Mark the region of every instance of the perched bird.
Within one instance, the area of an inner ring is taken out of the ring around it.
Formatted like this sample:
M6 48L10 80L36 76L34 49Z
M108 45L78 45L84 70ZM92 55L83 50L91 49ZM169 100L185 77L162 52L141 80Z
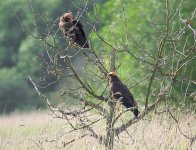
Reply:
M85 36L85 33L83 29L83 25L73 16L71 12L67 13L64 13L60 18L59 27L60 29L63 33L69 40L69 46L74 46L76 44L80 46L82 48L89 48L89 45L87 40Z
M108 75L109 82L109 86L110 92L113 98L116 99L120 100L120 103L121 101L123 105L127 108L136 107L132 111L135 117L137 117L139 113L138 108L137 110L137 104L133 97L133 96L127 87L127 86L122 83L118 77L115 72L110 72Z

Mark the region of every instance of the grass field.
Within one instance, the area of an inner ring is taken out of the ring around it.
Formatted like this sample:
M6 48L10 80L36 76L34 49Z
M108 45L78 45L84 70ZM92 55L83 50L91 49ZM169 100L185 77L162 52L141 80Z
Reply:
M36 149L53 150L57 149L80 150L101 150L105 148L94 139L90 137L80 138L66 147L64 147L64 143L73 139L79 137L86 131L73 132L68 134L64 134L70 129L66 124L65 120L56 119L50 116L49 114L40 112L35 113L23 114L15 114L8 116L0 116L0 150L26 150L30 149L32 150ZM191 141L187 139L179 132L177 124L166 116L154 116L151 121L147 120L141 120L137 123L130 127L127 132L130 134L124 133L120 135L119 140L117 137L115 144L115 149L120 150L127 150L131 149L138 150L166 150L170 149L175 150L184 150L188 149ZM179 127L183 133L189 136L196 135L196 118L192 115L183 115L179 121ZM104 130L103 125L100 124L94 129L104 134ZM191 149L196 150L196 142L194 142Z

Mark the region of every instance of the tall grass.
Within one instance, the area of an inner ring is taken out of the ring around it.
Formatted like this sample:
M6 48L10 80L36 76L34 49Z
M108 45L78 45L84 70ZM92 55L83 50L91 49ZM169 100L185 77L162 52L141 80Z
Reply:
M67 125L65 120L57 119L52 117L46 113L32 113L28 114L20 114L8 116L2 116L0 119L0 150L14 150L21 149L19 150L34 149L45 149L43 150L52 149L85 150L91 149L94 150L100 150L104 149L104 146L98 143L94 138L87 136L81 138L80 136L86 131L82 130L78 132L74 132L66 133L71 129ZM196 120L194 116L190 114L182 115L181 113L178 125L170 118L166 115L159 116L155 115L151 119L147 119L141 120L137 123L130 127L127 131L123 133L116 139L115 144L115 149L120 150L127 150L132 149L147 150L145 149L154 150L166 150L170 149L179 150L184 150L189 148L190 141L183 136L179 131L178 126L183 133L190 136L196 134ZM104 128L101 123L93 128L101 133L105 134L104 133ZM71 141L72 139L76 139L75 142L71 143L65 147L65 143ZM193 150L196 149L196 143L193 143L192 148Z

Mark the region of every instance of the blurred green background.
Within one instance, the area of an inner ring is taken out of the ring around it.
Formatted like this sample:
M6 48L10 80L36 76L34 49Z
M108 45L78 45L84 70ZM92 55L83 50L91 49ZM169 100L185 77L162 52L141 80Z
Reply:
M149 23L152 18L157 18L160 20L164 18L164 10L165 2L154 0L108 0L84 1L80 0L76 1L64 0L57 0L59 1L49 0L45 1L41 0L9 0L7 1L0 1L0 18L1 22L0 26L1 30L0 35L0 113L9 113L15 111L27 111L46 108L46 105L44 101L40 100L28 78L28 75L34 78L38 78L41 76L47 76L46 80L49 83L53 81L55 77L45 75L44 68L39 67L37 55L44 55L42 50L46 47L42 42L31 37L24 31L27 27L32 34L38 31L44 36L45 32L43 29L47 28L46 20L52 23L65 12L70 10L75 14L82 11L80 8L84 7L84 2L87 2L88 10L83 15L91 21L96 20L97 22L97 30L101 36L105 37L109 43L114 43L118 48L120 41L126 44L130 44L128 38L127 40L124 33L130 33L129 38L135 38L141 47L151 47L152 50L156 43L147 38L141 39L141 28L149 32L155 32L153 26ZM117 57L118 66L121 64L120 75L123 80L127 79L126 75L136 68L138 68L134 61L130 62L131 57L123 54ZM181 14L183 18L189 18L194 10L195 8L194 1L186 0L182 3ZM184 73L185 77L187 75L195 81L196 77L195 62L189 65ZM138 88L133 88L136 97L141 98L146 95L140 91L146 88L147 82L145 82ZM58 82L53 85L42 89L42 91L54 96L57 89ZM103 47L98 44L98 40L96 36L92 34L91 37L92 43L100 49L107 51L107 46ZM133 77L133 81L137 81L143 77L147 73L140 70L135 70L136 75ZM176 88L176 97L174 100L180 97L181 90L185 90L188 85L184 85ZM187 45L194 43L192 32L185 32L186 36L191 36L191 40L188 40ZM174 12L177 6L180 2L179 0L171 1ZM190 84L188 90L190 94L194 92L195 88L194 84ZM178 29L181 23L177 15L176 20L176 25L172 27ZM84 28L89 35L88 25L83 19ZM39 29L34 28L34 19L37 19ZM133 53L137 53L138 48L131 47ZM58 21L55 29L58 30ZM44 80L43 87L47 84ZM78 57L75 61L80 61ZM111 28L111 32L107 31ZM124 13L126 16L122 17ZM109 57L107 58L109 62Z

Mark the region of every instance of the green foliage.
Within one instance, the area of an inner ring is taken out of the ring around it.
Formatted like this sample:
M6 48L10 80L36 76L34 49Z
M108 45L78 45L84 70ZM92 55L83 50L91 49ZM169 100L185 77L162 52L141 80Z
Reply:
M34 107L45 106L38 98L32 85L27 78L28 75L37 81L38 77L41 82L40 85L41 91L48 91L46 92L54 91L54 83L50 87L46 85L57 79L53 74L53 70L55 66L51 64L46 51L50 51L44 43L38 39L32 37L28 35L29 33L35 36L40 36L52 41L48 35L48 30L49 32L51 26L55 26L52 30L52 36L58 29L58 19L60 15L65 12L70 10L76 15L78 11L81 12L78 8L80 7L84 7L84 2L79 0L72 2L68 0L62 0L58 1L50 0L46 1L40 0L27 1L21 0L14 1L13 0L9 1L0 1L0 17L1 21L0 28L1 26L0 41L0 76L1 80L0 87L0 113L4 112L8 112L12 111L16 109L29 109L29 107ZM64 45L65 41L62 37L61 40L56 41L59 45L63 45L62 50L66 47ZM93 0L88 2L89 12L92 8ZM50 73L48 76L48 71ZM40 60L44 60L41 62ZM45 66L49 65L49 67Z
M20 46L20 42L25 38L25 34L22 30L21 24L28 25L26 24L30 23L30 17L28 11L29 10L25 7L24 6L24 1L20 1L22 0L16 2L10 3L10 1L1 1L0 4L1 5L0 10L0 18L2 23L0 24L0 28L3 29L1 33L0 34L0 50L1 48L0 55L0 67L11 67L16 64L18 59L17 57L18 47ZM23 18L20 23L17 17ZM16 12L18 16L15 15ZM13 8L14 5L14 10Z
M28 107L32 109L33 107L38 108L43 105L41 101L37 101L39 100L35 97L35 92L30 91L28 86L27 79L25 81L23 75L15 69L1 69L0 72L0 76L1 80L0 85L0 113L14 111L12 110L19 109L23 109L23 111L25 107ZM34 100L33 102L31 99L31 98Z
M157 46L162 37L161 33L165 31L165 24L164 24L166 16L165 6L165 2L152 0L147 1L143 0L138 1L134 0L111 0L102 5L98 5L95 13L99 14L99 19L104 26L99 31L99 35L108 43L117 49L117 66L119 66L118 73L123 81L129 86L140 103L144 103L146 94L147 87L149 83L149 77L152 67L135 58L146 59L149 63L155 64L155 60L152 58L157 56L158 47ZM175 87L172 100L177 104L188 105L192 105L194 108L193 99L189 98L189 95L195 91L195 84L187 81L188 79L195 80L196 75L196 71L195 67L196 63L192 60L186 67L179 72L178 80L184 79L184 81L179 82ZM184 34L176 42L174 48L174 43L167 43L164 47L164 56L171 57L166 59L167 64L161 66L160 71L166 73L172 72L173 68L182 56L178 53L173 57L169 54L175 49L182 51L192 49L194 45L194 39L193 32L187 28ZM183 24L179 17L177 9L180 9L181 17L184 19L190 18L194 9L193 2L187 1L182 2L178 0L173 1L169 1L169 6L170 14L174 14L173 19L169 26L169 38L173 39L175 34L179 32L183 26ZM169 80L162 83L159 82L163 79L161 73L155 73L155 80L153 86L155 90L154 92L160 92L155 89L159 89L162 84L166 85ZM104 41L100 48L106 50L106 60L109 60L111 49ZM98 46L102 40L94 34L92 34L93 44ZM150 98L151 101L157 98L152 94ZM128 51L132 53L122 53L119 51ZM140 80L144 80L137 86L135 86ZM194 53L189 59L194 59ZM186 95L182 94L187 90ZM149 53L152 57L147 57ZM194 27L194 22L191 23Z

